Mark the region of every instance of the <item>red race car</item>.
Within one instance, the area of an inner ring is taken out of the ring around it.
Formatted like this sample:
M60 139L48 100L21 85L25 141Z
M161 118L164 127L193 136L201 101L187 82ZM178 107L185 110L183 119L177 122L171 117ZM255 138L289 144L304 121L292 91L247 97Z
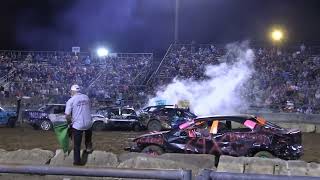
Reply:
M238 156L248 156L265 157L269 158L276 157L287 160L293 160L298 159L303 155L303 150L301 136L301 131L294 129L288 129L282 128L262 118L251 115L216 115L218 116L200 117L180 125L179 127L168 131L164 131L153 133L143 135L133 140L133 145L126 149L130 151L147 153L160 154L167 152L174 153L182 153L213 154L217 156L223 155Z

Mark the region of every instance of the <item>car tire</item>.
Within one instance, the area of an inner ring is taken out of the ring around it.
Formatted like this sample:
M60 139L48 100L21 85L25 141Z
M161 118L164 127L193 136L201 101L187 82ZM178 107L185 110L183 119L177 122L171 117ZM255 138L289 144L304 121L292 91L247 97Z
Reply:
M9 128L14 128L16 124L16 118L12 118L12 117L8 119L8 123L7 124Z
M157 120L153 120L149 122L147 127L149 131L161 131L162 130L161 123Z
M142 153L145 153L155 155L160 155L164 153L164 151L160 146L154 145L150 145L146 147L142 150Z
M271 153L267 151L261 151L257 152L254 156L254 157L265 158L275 158L275 156Z
M48 131L52 129L52 123L48 120L43 120L40 125L41 130Z
M97 121L93 123L92 128L94 131L103 131L105 128L105 124L101 121Z

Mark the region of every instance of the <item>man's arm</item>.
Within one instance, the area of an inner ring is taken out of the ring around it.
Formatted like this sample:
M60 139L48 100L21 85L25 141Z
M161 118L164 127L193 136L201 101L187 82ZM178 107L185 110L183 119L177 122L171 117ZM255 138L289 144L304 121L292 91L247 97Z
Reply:
M68 124L71 124L72 120L72 118L71 114L66 114L66 119Z
M68 124L71 124L72 122L72 118L71 114L72 110L72 106L70 100L68 100L66 104L65 114L65 118L66 118Z

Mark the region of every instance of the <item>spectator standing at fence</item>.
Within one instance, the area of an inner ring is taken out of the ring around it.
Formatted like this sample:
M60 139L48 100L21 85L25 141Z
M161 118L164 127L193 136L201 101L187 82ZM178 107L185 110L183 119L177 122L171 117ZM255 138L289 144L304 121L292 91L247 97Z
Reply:
M76 165L82 165L81 161L80 152L83 132L85 132L85 146L86 148L85 153L91 153L92 151L92 123L90 105L90 101L88 96L84 94L80 93L80 87L77 85L72 85L71 90L71 95L72 97L67 101L66 106L65 112L67 121L71 123L73 139L74 143L74 160L73 164Z

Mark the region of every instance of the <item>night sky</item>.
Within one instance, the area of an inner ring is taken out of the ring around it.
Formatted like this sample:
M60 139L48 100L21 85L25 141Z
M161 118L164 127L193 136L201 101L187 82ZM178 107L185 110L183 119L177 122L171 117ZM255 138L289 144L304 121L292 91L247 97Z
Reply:
M47 50L69 50L73 46L80 46L84 52L101 45L107 45L114 52L163 52L174 39L174 23L175 1L171 0L2 0L0 8L0 49ZM255 42L268 43L267 33L272 26L281 26L287 30L287 44L299 43L303 42L307 44L316 43L320 44L320 0L180 0L180 42L189 43L193 40L198 43L225 43L244 40L248 39Z

